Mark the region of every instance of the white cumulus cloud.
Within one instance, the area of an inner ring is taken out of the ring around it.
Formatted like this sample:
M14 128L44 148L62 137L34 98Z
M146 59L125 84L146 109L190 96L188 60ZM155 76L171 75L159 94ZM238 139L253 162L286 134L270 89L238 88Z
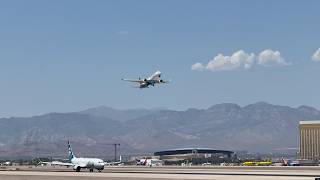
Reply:
M241 70L246 70L258 65L263 66L286 66L291 65L291 63L286 61L281 55L280 51L275 51L270 49L266 49L259 53L258 57L253 53L247 53L243 50L240 50L235 52L230 56L226 56L221 53L216 56L206 64L205 64L198 62L194 64L191 66L191 70L196 70L201 71L205 70L214 71L222 71ZM319 57L319 62L320 60L320 49L312 56Z
M283 66L290 65L292 64L288 62L282 57L280 52L278 51L274 51L270 49L267 49L263 51L259 54L258 60L258 64L260 65L269 66Z
M311 58L313 61L320 61L320 48L316 51L315 51Z
M242 50L240 50L230 55L232 56L225 56L222 54L218 54L213 60L209 61L209 62L206 67L207 70L216 71L230 70L243 69L247 69L251 68L254 63L254 59L255 55L252 53L249 54Z
M196 63L191 66L191 70L195 70L200 71L204 70L205 66L201 63L197 62L199 63Z

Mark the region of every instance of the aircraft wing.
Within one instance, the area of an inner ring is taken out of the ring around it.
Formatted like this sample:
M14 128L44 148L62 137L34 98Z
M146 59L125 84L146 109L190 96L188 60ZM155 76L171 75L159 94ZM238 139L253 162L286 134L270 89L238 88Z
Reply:
M172 80L162 80L161 83L167 83L167 84L172 82L170 81Z
M85 168L86 166L86 164L82 163L78 164L68 163L56 161L51 161L53 162L42 162L42 164L47 164L53 166L57 165L58 166L68 166L66 167L75 166L80 166L81 168Z
M122 157L120 154L120 156L119 159L120 157L119 161L109 162L104 162L105 166L117 165L121 165L122 163Z
M51 165L55 165L66 166L74 166L74 164L72 163L66 163L57 161L53 161L51 164Z
M141 83L145 81L144 80L134 79L122 79L120 80L131 82Z
M66 166L73 166L76 164L70 163L66 163L57 161L54 161L50 162L41 162L41 164L47 164L53 166L53 165Z

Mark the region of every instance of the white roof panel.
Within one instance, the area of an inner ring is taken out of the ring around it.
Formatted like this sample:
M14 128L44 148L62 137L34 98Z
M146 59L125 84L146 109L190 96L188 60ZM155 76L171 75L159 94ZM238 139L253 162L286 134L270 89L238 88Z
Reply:
M311 121L300 121L299 124L320 124L320 120L313 120Z

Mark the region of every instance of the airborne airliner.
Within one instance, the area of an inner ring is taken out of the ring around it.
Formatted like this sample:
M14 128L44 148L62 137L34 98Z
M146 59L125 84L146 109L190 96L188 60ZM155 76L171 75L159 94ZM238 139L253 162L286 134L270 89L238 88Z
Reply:
M138 83L138 88L142 89L144 88L148 88L150 85L153 86L156 84L169 83L169 81L164 81L166 80L161 79L161 73L160 71L156 71L154 74L147 78L143 79L139 78L140 79L122 79L120 80L127 81L137 83Z

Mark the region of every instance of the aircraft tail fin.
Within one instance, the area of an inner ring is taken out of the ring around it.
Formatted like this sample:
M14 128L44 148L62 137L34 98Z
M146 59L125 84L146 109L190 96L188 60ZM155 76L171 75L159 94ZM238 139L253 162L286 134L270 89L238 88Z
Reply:
M147 157L143 163L143 165L147 165L148 158L147 160Z
M75 159L75 156L74 156L69 140L68 142L68 158L70 162L74 157Z

